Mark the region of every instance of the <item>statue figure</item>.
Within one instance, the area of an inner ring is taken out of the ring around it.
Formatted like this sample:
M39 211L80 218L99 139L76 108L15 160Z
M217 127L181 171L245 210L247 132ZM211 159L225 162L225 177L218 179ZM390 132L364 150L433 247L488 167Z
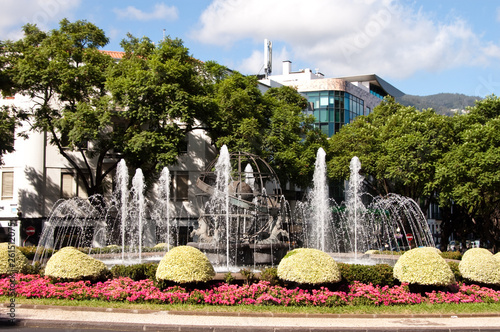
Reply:
M270 244L277 243L281 242L279 238L280 234L283 237L289 238L289 236L288 232L282 229L282 223L280 215L279 217L278 215L277 220L272 229L269 237L263 240L258 242L258 243L265 244Z
M208 224L205 218L206 217L200 217L198 220L198 228L194 230L190 233L190 237L194 237L196 234L198 237L198 242L201 243L209 243L213 241L215 237L211 236L210 237L210 232Z

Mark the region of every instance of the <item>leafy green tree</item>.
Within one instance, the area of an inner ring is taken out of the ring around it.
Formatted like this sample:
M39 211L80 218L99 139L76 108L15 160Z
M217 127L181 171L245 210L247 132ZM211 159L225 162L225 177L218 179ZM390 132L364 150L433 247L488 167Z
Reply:
M263 94L258 88L256 76L244 76L237 72L214 75L217 79L212 92L217 108L209 117L207 121L208 132L217 147L227 144L229 151L242 151L252 153L260 156L270 164L276 172L282 184L289 183L305 187L310 184L313 172L317 149L327 144L327 137L313 127L314 117L304 115L303 111L307 104L306 99L299 94L296 90L290 87L271 88ZM217 73L221 73L221 68L212 67L211 71Z
M257 78L253 76L244 76L238 72L234 72L217 81L213 88L213 99L218 108L210 115L208 120L209 134L216 146L220 148L222 145L226 145L230 151L241 151L261 155L262 139L265 129L269 127L269 119L271 112L269 106L257 86Z
M397 103L392 99L386 99L367 116L358 117L350 124L343 126L340 131L330 139L330 149L331 159L329 163L329 177L336 179L347 179L349 175L349 164L351 157L359 156L366 182L370 190L380 195L395 193L410 197L416 200L425 198L424 209L425 211L438 190L437 184L434 177L436 168L442 156L450 147L453 138L450 119L444 116L438 115L431 109L419 111L412 107L406 107Z
M120 141L115 142L115 146L123 155L130 166L141 167L144 171L158 169L175 162L185 143L186 134L203 123L214 107L213 103L207 95L208 91L206 85L211 84L202 64L188 54L188 49L184 47L181 40L168 37L156 45L146 37L139 39L129 35L127 39L123 40L121 44L126 53L123 59L110 70L106 86L112 95L123 126L117 130L120 134Z
M438 167L436 177L442 189L440 193L441 205L448 208L453 204L455 208L465 212L465 218L462 218L461 228L465 228L479 236L483 243L488 242L497 251L500 245L500 138L498 134L500 129L500 99L494 95L477 102L475 106L469 109L469 114L458 116L454 118L456 137L454 145L443 157L443 161ZM446 220L445 222L456 224L456 220Z
M14 150L14 132L16 125L16 121L15 117L11 114L10 110L6 108L1 108L0 111L0 165L4 164L2 156L6 153L13 152Z
M89 195L102 194L106 191L107 175L115 169L119 159L124 158L130 167L141 167L146 174L175 162L185 143L186 133L203 123L214 104L207 96L209 86L213 83L203 64L190 56L180 40L167 38L156 45L147 38L138 39L130 35L121 43L126 53L124 58L117 63L109 56L97 49L107 44L108 40L103 31L87 21L70 22L62 19L59 30L44 32L29 23L23 29L26 37L17 42L4 42L7 50L2 59L11 64L14 69L11 74L16 91L30 97L36 106L28 110L33 129L50 133L50 143L54 144L77 172Z
M0 109L0 165L3 164L2 155L14 151L14 132L17 122L15 116L9 108L4 107ZM0 91L2 95L7 96L12 94L12 86L13 84L10 75L11 66L6 56L6 49L4 43L0 41Z
M18 114L23 111L30 119L32 130L50 133L50 143L56 146L61 154L77 172L89 195L102 192L105 177L114 167L104 168L104 157L110 148L102 150L102 144L88 145L86 143L107 135L106 131L110 118L105 87L105 72L112 62L110 57L99 52L97 48L106 45L108 40L103 31L87 21L77 21L72 23L64 18L60 23L59 29L46 32L41 31L36 25L28 24L23 27L24 38L15 42L4 42L5 51L1 59L10 65L9 77L12 81L13 91L30 97L35 106L27 110L15 110ZM83 158L83 164L78 161Z

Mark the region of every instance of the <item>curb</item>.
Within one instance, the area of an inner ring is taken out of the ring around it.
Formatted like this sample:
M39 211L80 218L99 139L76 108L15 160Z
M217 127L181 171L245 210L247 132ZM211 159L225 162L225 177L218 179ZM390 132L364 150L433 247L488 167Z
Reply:
M108 326L104 327L102 323L89 323L74 321L54 321L18 320L13 326L17 327L45 329L63 329L68 330L81 329L90 330L94 329L98 330L115 331L163 331L168 332L172 331L185 332L228 332L232 331L251 332L284 332L288 331L297 332L315 332L338 331L361 332L380 332L384 331L401 332L414 332L418 331L431 332L487 332L498 331L498 328L479 328L457 327L450 328L428 327L398 327L384 328L376 327L372 328L368 327L363 328L359 327L340 327L336 328L318 327L279 327L253 326L249 327L239 326L209 326L175 325L143 324L117 323L113 323L113 326Z
M500 313L475 313L453 314L321 314L299 313L248 312L222 312L200 311L157 310L149 309L136 309L116 308L94 307L68 306L28 304L16 304L16 308L21 308L43 310L55 309L69 311L98 312L121 313L140 314L160 312L165 312L172 315L216 316L239 317L254 317L309 318L451 318L461 318L500 317ZM7 308L8 304L4 303L0 303L0 308Z

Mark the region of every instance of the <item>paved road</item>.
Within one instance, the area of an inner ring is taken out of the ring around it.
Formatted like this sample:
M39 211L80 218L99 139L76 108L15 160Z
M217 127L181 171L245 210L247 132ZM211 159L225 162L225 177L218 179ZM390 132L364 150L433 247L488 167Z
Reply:
M191 312L90 308L45 306L35 305L17 305L16 310L17 326L11 328L17 331L79 331L196 331L210 332L229 331L263 331L270 332L295 331L412 331L500 331L500 313L489 315L461 315L457 316L423 315L330 315L322 314L314 315L250 313L201 313L194 316ZM7 308L0 306L0 313L4 316Z

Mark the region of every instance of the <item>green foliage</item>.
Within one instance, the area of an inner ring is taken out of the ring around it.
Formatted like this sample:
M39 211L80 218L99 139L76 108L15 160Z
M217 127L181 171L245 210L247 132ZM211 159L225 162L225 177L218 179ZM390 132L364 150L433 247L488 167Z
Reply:
M33 260L37 252L37 250L39 250L38 252L40 255L44 248L42 247L39 248L35 246L28 246L26 247L18 247L18 248L24 255L27 259L32 260ZM50 248L45 248L45 256L47 258L51 257L54 252L54 250Z
M341 275L337 265L334 259L326 253L319 250L307 248L298 248L300 249L295 249L284 257L279 264L277 270L278 277L283 280L303 284L312 284L335 283L341 281Z
M402 282L406 282L412 284L436 286L448 286L455 283L454 275L446 261L441 257L435 248L429 247L423 247L421 248L416 248L408 251L401 256L396 263L393 269L393 273L395 278Z
M27 259L18 248L18 247L13 244L4 242L5 243L0 243L0 275L8 275L14 273L20 272L29 264Z
M98 280L106 278L108 273L108 269L104 263L85 254L73 247L64 247L55 253L48 261L45 268L45 275L53 278L65 280L84 280L88 279L93 280Z
M263 269L261 273L260 274L260 280L267 281L272 285L277 285L281 284L280 280L278 276L277 268L273 267L269 267L264 269Z
M143 264L125 265L116 265L111 268L111 272L114 278L123 277L128 277L136 281L147 279L155 280L156 272L158 267L158 263L141 263Z
M500 261L496 259L491 252L483 248L472 248L465 252L459 265L459 270L463 278L470 281L479 283L495 285L500 285Z
M16 127L17 123L15 116L12 114L11 110L5 107L1 107L0 110L0 165L4 164L3 163L2 155L6 153L14 152L14 137L15 139L14 131Z
M224 282L228 284L232 284L233 283L235 279L231 272L230 271L228 272L224 275Z
M388 286L392 287L396 283L393 274L393 269L390 265L386 264L366 265L355 264L337 263L338 266L343 279L349 284L352 284L356 281L367 284L371 283L372 285Z
M252 282L257 279L255 279L255 274L249 269L241 269L239 272L242 276L246 284L249 284L254 283Z
M453 261L449 261L447 262L454 275L456 281L459 282L463 282L464 280L460 272L459 267L459 263Z
M282 183L288 182L304 187L309 184L313 174L316 152L319 147L327 145L327 137L313 127L314 118L303 113L307 100L291 87L270 88L263 96L257 86L256 77L246 77L236 72L217 81L213 89L214 101L217 105L217 110L210 114L207 120L210 136L215 143L219 147L225 144L230 151L242 151L255 154L264 158L274 169Z
M445 258L446 259L461 260L462 256L462 254L458 251L449 251L445 252L442 252L440 253L441 257Z
M441 206L456 205L467 214L468 225L464 225L478 233L483 242L489 242L496 248L500 248L500 231L498 214L499 206L500 166L500 138L498 134L500 127L500 99L495 96L490 96L485 99L477 102L475 107L469 109L469 113L464 115L453 118L455 137L455 143L449 151L443 155L443 159L436 173L436 180L442 189L439 197ZM474 223L481 223L480 228Z
M114 141L130 166L142 168L146 170L160 169L177 161L177 157L183 146L186 134L192 130L197 120L204 121L212 112L213 104L206 95L207 91L203 86L206 82L203 75L203 67L200 62L189 55L188 50L179 39L166 38L156 45L146 37L139 39L129 35L121 42L126 54L122 60L112 67L107 78L106 87L113 96L114 106L120 109L121 126L119 132L119 139Z
M178 246L167 252L160 262L156 272L156 279L159 280L172 281L178 283L185 283L206 282L212 280L215 275L215 272L212 265L206 256L199 250L193 247L187 246Z
M103 180L106 172L102 167L103 157L112 147L109 143L109 133L103 129L110 125L110 116L105 88L106 71L113 63L111 58L96 49L107 44L108 40L103 31L92 24L85 21L70 22L64 18L60 23L59 29L43 32L36 25L28 24L23 27L24 38L14 42L5 42L2 61L7 61L10 66L9 75L12 85L12 92L19 93L30 97L35 106L31 108L12 110L19 114L23 114L29 118L32 130L50 132L50 143L56 146L61 154L78 173L89 195L100 191L102 193ZM70 150L79 151L81 157L88 158L99 155L96 165L87 161L78 162ZM94 145L83 148L86 141L100 141Z
M244 76L236 72L222 80L217 82L214 88L214 100L218 106L217 111L210 115L208 121L210 128L209 134L217 146L220 147L225 144L232 151L241 151L259 154L262 144L262 137L265 129L268 125L268 119L271 114L269 108L257 86L257 81L256 77L250 76Z
M272 88L267 91L264 96L268 102L272 110L272 114L269 120L269 127L265 130L264 143L264 155L278 175L282 184L289 182L304 188L311 184L312 178L317 151L320 147L326 147L328 144L327 136L318 129L313 126L315 120L312 115L306 115L303 111L306 107L306 99L299 94L295 89L286 86L278 88Z
M331 138L328 154L332 157L328 164L329 176L333 179L338 180L347 179L350 173L349 168L349 163L353 156L359 156L368 189L383 195L390 193L396 193L416 199L426 198L430 199L437 188L434 178L435 170L443 154L448 150L452 140L450 118L438 115L432 110L419 111L412 107L406 107L397 103L392 99L386 99L367 116L358 117L351 123L342 127L340 131Z

